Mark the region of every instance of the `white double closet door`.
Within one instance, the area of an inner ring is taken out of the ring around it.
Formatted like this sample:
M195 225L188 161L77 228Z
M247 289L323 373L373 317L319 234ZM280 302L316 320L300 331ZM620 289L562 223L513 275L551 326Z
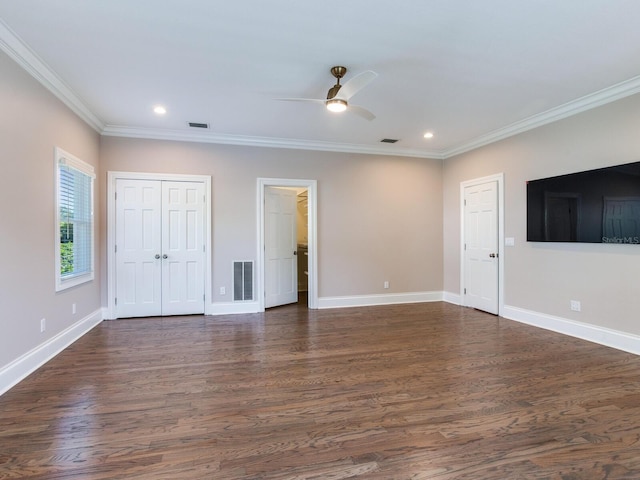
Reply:
M205 188L203 183L183 181L116 179L115 255L116 277L116 310L118 318L148 316L193 314L204 313L205 232L204 223L205 201Z

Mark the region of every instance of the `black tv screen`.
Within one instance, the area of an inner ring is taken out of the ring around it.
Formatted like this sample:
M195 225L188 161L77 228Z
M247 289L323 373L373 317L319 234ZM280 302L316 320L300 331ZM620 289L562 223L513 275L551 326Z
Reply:
M627 164L530 181L527 182L527 241L536 242L572 242L597 243L640 244L640 162Z

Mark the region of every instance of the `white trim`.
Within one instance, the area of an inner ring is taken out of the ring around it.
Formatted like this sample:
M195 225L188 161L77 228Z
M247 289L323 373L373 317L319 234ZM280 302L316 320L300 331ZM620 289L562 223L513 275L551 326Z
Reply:
M464 255L465 221L464 194L465 188L493 181L497 181L498 193L498 260L498 315L502 316L504 307L504 266L505 262L504 247L504 173L500 173L466 181L460 182L460 244L459 248L460 260L460 288L459 295L460 301L459 305L465 306L464 283L465 274Z
M53 337L21 356L4 367L0 371L0 396L43 365L96 326L103 320L102 309L98 309L92 313L75 323Z
M160 173L128 172L110 171L107 175L108 184L107 189L107 300L107 314L106 319L116 319L115 297L116 293L115 260L113 253L115 249L115 201L116 179L124 179L177 181L203 183L205 187L205 258L204 287L205 291L204 308L205 314L212 301L211 293L212 277L212 226L211 222L212 212L212 204L211 177L204 175L168 174Z
M391 294L379 294L351 296L323 297L318 299L318 309L372 306L417 303L437 302L443 300L443 292L414 292Z
M210 304L206 312L206 315L220 315L243 314L260 313L260 306L258 301L239 301L237 302L217 302Z
M638 355L640 355L640 336L607 328L585 323L511 306L505 306L503 317L512 320L570 336Z
M614 85L592 93L519 121L480 136L470 141L456 147L448 149L442 152L444 159L452 157L504 139L583 112L618 100L635 94L640 93L640 75Z
M96 178L95 171L94 167L90 164L67 152L59 147L54 147L54 152L56 161L60 165L66 165L71 167L94 179Z
M105 127L104 122L97 117L71 88L26 44L0 19L0 48L10 57L68 107L92 128L100 133Z
M265 301L264 294L265 282L264 278L265 264L264 251L265 247L264 228L264 209L265 187L269 186L278 187L305 187L308 191L308 308L313 309L318 308L318 273L317 250L317 180L293 179L257 178L257 185L257 256L255 276L256 284L256 294L260 312L265 311Z
M443 291L443 301L449 303L456 305L461 305L462 303L462 299L459 293L445 291L444 293Z
M303 150L395 156L436 159L444 159L442 152L407 149L387 144L373 145L351 144L283 138L261 137L215 133L204 131L193 132L188 130L168 129L159 129L111 125L107 125L102 131L102 135L107 136L192 142L273 148L296 149Z

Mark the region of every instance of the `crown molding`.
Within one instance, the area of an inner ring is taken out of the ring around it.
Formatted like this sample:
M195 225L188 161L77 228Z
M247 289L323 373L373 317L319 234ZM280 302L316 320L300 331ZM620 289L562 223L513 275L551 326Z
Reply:
M374 146L302 140L282 138L261 137L223 134L219 134L208 132L190 132L181 130L161 129L108 125L101 131L102 135L107 136L192 142L273 148L277 148L364 154L437 159L444 159L442 152L437 152L398 148L387 145L381 146Z
M375 146L289 139L192 132L111 125L107 125L89 109L76 93L27 45L0 18L0 48L91 127L101 135L235 145L323 151L412 157L444 160L533 129L612 102L640 92L640 75L630 79L493 131L454 147L437 151L428 151L409 149L387 145Z
M48 66L33 50L29 47L0 19L0 49L16 62L90 126L99 133L103 130L104 124L64 82Z
M640 75L630 79L571 101L559 106L478 137L471 141L443 151L442 156L446 159L530 130L618 100L635 94L640 93Z

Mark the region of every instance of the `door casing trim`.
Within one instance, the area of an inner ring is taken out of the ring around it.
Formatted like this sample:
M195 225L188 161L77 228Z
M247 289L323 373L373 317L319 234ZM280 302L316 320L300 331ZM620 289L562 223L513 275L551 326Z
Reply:
M175 181L204 183L205 191L205 216L204 223L205 241L204 296L204 309L206 314L212 301L211 291L212 279L212 260L211 239L212 235L211 216L211 177L204 175L195 175L175 174L132 172L108 171L107 176L107 295L106 319L116 319L115 299L116 295L116 270L114 253L116 244L115 231L115 215L116 207L115 203L116 181L120 179L161 181Z
M265 187L305 187L308 191L308 309L318 309L318 275L317 252L317 180L299 179L257 178L257 237L256 288L259 312L265 312L265 234L264 230L265 196Z
M498 223L498 296L498 315L503 317L504 309L504 267L505 263L504 246L504 173L496 174L460 182L460 248L459 253L460 263L460 297L462 306L466 306L466 297L464 293L465 266L464 257L465 221L464 194L465 188L493 181L497 181L498 193L498 213L497 217Z

